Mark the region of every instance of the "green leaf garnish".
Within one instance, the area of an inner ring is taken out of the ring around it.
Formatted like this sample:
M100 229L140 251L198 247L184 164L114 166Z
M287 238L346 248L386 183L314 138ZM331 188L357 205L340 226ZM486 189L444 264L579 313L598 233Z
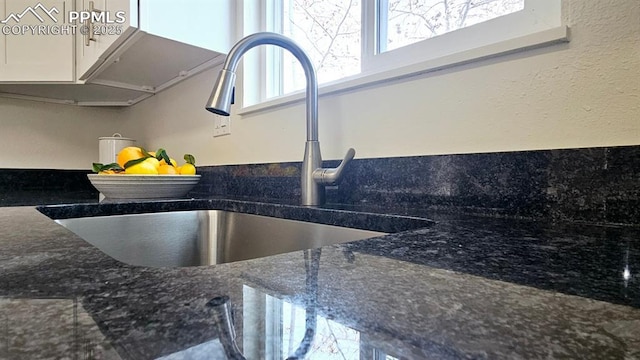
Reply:
M97 173L104 171L110 170L123 171L122 167L118 166L120 165L116 163L104 164L98 163L94 163L92 164L93 170L96 174Z
M153 157L150 155L148 156L137 159L131 160L125 163L124 169L125 168L126 169L134 165L141 163L147 159Z
M185 154L184 157L184 159L187 163L195 166L195 157L193 155L189 154Z
M144 148L140 147L141 151L145 157L146 158L153 157L150 153L145 150Z
M174 165L172 164L171 163L170 158L164 149L160 148L156 153L156 159L159 161L164 160L166 164L167 164Z

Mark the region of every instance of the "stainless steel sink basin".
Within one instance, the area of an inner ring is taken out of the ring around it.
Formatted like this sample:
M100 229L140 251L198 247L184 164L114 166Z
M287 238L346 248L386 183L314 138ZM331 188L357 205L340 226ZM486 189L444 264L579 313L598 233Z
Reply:
M202 211L190 211L78 218L65 219L56 221L115 259L128 264L155 267L175 267L209 265L250 259L363 239L382 235L385 233L254 215L217 210L206 210Z

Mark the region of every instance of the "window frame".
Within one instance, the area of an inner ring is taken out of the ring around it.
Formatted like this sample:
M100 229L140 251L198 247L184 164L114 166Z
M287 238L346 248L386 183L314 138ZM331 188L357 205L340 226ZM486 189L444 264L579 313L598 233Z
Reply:
M399 48L384 52L379 51L380 30L378 9L385 0L361 0L362 24L361 40L362 48L361 73L319 85L319 96L340 93L366 87L377 86L389 81L395 81L478 61L555 44L569 42L569 27L565 25L562 16L562 0L525 0L525 6L523 10L509 14ZM275 59L278 52L271 49L261 51L260 60L265 66L252 66L253 71L258 69L259 74L253 74L247 79L258 79L260 96L250 96L255 103L246 106L245 89L255 89L255 81L253 86L243 86L241 107L237 113L243 115L299 102L304 98L304 90L266 98L270 91L282 90L282 84L269 83L272 74L282 75L282 60L278 67L267 59ZM267 12L278 7L264 3L282 3L281 0L267 0L262 3L260 15L263 21L259 27L247 32L247 26L243 26L245 35L258 31L278 31L282 29L282 19ZM470 43L464 37L486 37L485 41L460 46L461 43ZM509 28L511 36L496 30ZM444 46L448 43L458 44L458 47ZM239 16L244 16L239 10Z

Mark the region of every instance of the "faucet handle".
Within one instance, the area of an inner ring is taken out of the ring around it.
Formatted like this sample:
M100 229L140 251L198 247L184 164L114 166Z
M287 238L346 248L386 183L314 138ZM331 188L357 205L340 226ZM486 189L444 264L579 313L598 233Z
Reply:
M337 185L341 182L343 175L344 169L349 162L354 158L355 154L355 150L351 147L347 152L344 158L337 168L320 168L316 169L313 173L313 178L318 184L329 185Z

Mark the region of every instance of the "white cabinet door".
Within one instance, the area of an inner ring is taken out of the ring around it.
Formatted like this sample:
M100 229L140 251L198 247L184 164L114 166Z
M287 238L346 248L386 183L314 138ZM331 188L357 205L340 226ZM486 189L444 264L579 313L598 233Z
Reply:
M221 53L227 53L236 40L235 33L236 2L232 0L189 0L188 2L172 0L140 0L140 29L148 33L195 46Z
M76 0L76 8L80 11L96 13L103 17L76 24L80 30L76 35L76 55L78 80L83 80L90 76L104 61L109 55L137 30L137 0Z
M0 0L0 82L67 82L74 81L74 39L73 32L66 20L66 14L73 9L73 0Z

